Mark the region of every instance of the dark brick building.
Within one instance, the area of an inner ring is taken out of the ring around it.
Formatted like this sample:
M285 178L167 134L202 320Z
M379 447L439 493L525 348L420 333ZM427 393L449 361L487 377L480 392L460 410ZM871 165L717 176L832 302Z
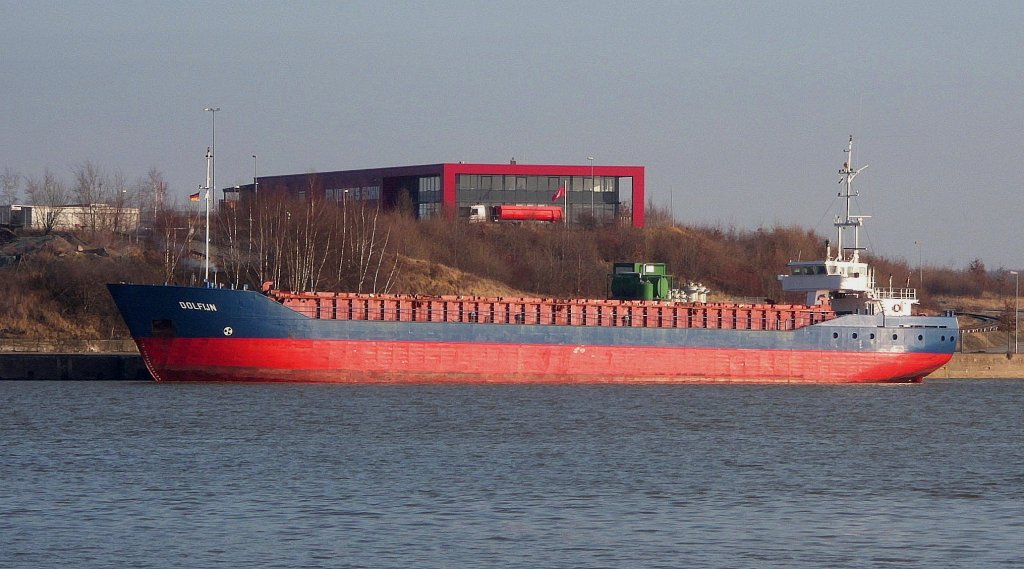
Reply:
M644 166L636 166L519 164L513 161L507 164L448 163L258 177L255 187L260 191L286 192L300 196L315 192L330 200L358 200L379 201L384 208L408 207L416 217L425 218L445 213L469 218L473 206L522 205L556 205L566 207L565 217L572 223L589 216L605 222L628 219L635 228L644 226ZM237 190L242 201L252 195L254 184L226 190ZM552 198L562 187L566 188L565 197Z

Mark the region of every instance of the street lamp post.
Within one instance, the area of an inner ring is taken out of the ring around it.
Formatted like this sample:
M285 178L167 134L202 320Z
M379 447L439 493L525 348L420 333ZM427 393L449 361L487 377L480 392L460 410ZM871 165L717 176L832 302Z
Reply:
M919 272L919 285L923 290L923 258L922 247L923 243L920 241L916 241L913 243L917 246L919 259L918 258Z
M1019 322L1019 271L1010 271L1011 274L1015 276L1015 316L1014 323L1015 321L1014 338L1014 354L1018 354L1018 344Z

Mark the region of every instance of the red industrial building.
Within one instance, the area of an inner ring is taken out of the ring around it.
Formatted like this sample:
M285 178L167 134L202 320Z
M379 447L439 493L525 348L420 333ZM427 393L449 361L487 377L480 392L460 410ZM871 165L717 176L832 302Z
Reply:
M417 218L427 218L444 213L470 219L479 209L505 205L565 206L564 219L574 223L591 216L600 222L627 221L637 228L644 226L644 166L518 164L514 160L506 164L449 163L257 177L255 185L237 187L241 199L246 200L253 190L283 192L301 197L313 192L333 201L356 200L378 201L383 208L408 207Z

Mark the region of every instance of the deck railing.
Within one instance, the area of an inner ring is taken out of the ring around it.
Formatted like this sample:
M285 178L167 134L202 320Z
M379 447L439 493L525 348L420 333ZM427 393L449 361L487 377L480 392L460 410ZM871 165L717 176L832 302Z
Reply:
M912 288L904 288L883 287L875 289L876 295L881 299L913 300L917 298L916 289Z

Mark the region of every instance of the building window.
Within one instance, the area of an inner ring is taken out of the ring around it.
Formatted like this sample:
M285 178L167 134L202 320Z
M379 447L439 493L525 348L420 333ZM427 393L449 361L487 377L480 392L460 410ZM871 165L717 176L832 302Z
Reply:
M423 219L435 217L440 213L440 204L436 203L420 203L418 207L418 218Z
M418 201L421 203L433 203L441 201L440 181L440 177L435 176L433 177L427 177L419 178Z
M432 191L440 191L440 177L436 176L431 177L423 177L419 178L419 192Z
M459 174L456 182L458 191L473 190L478 189L480 182L479 180L480 176L468 174Z

